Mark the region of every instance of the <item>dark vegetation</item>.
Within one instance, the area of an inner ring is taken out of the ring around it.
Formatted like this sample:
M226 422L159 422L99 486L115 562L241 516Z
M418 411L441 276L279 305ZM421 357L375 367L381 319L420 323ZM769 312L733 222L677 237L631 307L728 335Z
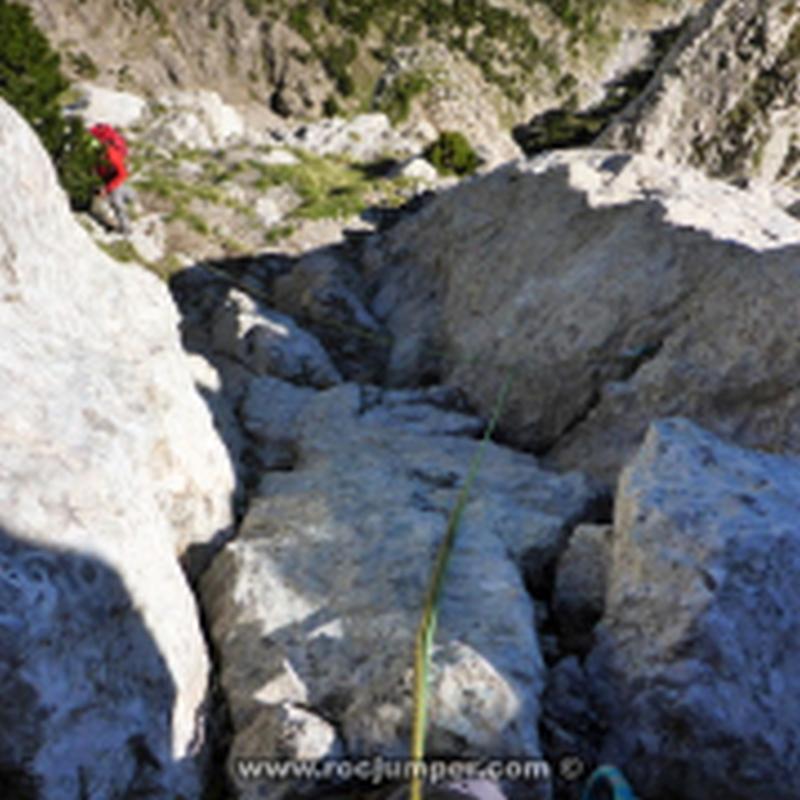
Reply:
M286 21L310 45L343 96L352 95L354 84L351 67L357 55L356 43L368 37L376 46L372 52L380 61L389 58L395 47L417 43L424 36L461 52L480 68L485 77L512 99L518 98L537 63L548 63L547 54L526 16L495 6L488 0L303 0L286 9ZM243 0L249 13L255 16L274 13L274 5L261 0ZM404 98L410 95L401 93L397 111L402 115ZM525 0L530 5L543 2L549 6L552 0ZM569 7L567 16L576 13Z
M439 137L425 152L425 157L430 161L440 174L454 174L460 176L472 174L480 164L480 159L463 134L455 131L445 131Z
M588 109L576 111L574 99L568 100L563 107L549 110L533 118L530 122L516 127L513 131L514 139L527 155L532 155L547 150L585 146L591 143L617 114L644 90L662 61L685 27L677 26L653 33L651 54L646 63L635 68L611 85L602 101Z
M67 57L70 66L76 75L81 78L89 80L93 80L97 78L99 74L99 70L93 59L83 50L78 52L70 52Z
M561 21L568 28L575 33L591 34L597 32L601 19L602 4L594 0L541 0Z
M393 124L401 123L409 116L412 102L415 97L428 91L434 85L430 78L420 71L400 73L386 88L379 88L376 94L378 98L377 109L385 113Z
M0 0L0 95L18 111L35 130L52 159L73 207L77 209L87 209L100 182L95 170L98 157L95 141L85 130L81 120L63 117L59 101L70 86L61 71L59 58L34 23L29 9L17 3Z

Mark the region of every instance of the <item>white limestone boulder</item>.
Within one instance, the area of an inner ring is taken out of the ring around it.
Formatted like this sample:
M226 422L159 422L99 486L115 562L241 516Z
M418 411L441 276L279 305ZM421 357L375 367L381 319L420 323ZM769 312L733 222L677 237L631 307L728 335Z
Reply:
M165 287L155 276L105 256L73 218L42 145L14 111L0 102L0 424L0 689L6 714L0 735L0 770L4 792L36 785L41 800L121 796L151 786L152 797L168 800L200 791L196 757L201 750L209 665L193 596L177 560L229 530L233 481L229 460L194 386L177 338L177 315Z

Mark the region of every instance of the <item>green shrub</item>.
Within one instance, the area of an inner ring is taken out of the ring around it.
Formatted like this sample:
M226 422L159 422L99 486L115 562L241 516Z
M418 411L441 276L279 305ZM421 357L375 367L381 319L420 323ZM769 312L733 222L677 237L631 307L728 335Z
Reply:
M310 13L308 5L302 4L291 8L288 15L287 20L290 27L296 32L309 44L313 46L315 39L315 32L310 20Z
M587 146L598 136L607 123L609 115L595 111L574 111L564 108L550 110L538 115L527 124L515 127L513 131L514 139L527 155L531 156L546 150L570 148Z
M99 70L96 64L91 57L85 51L69 53L68 58L72 68L78 76L89 80L93 80L97 78L99 74Z
M18 111L35 130L52 159L73 207L79 209L88 208L94 193L101 183L96 171L98 152L94 139L87 133L79 119L64 119L58 101L69 85L61 72L59 58L34 23L29 9L17 3L0 0L0 95Z
M329 95L323 103L323 114L327 117L335 117L341 115L341 107L335 96Z
M379 98L377 104L378 109L384 112L395 125L406 120L410 114L412 100L417 96L426 92L431 89L433 85L431 79L422 72L417 71L400 74L392 83L388 85Z
M248 13L252 16L256 17L260 16L264 8L264 0L244 0L244 5Z
M349 71L350 66L357 56L358 50L357 44L353 38L348 37L339 45L333 44L328 46L322 53L322 64L330 78L334 80L337 90L345 97L350 96L354 90L354 83Z
M440 174L468 175L474 172L480 164L480 159L464 135L455 131L444 131L439 137L425 152L425 156Z

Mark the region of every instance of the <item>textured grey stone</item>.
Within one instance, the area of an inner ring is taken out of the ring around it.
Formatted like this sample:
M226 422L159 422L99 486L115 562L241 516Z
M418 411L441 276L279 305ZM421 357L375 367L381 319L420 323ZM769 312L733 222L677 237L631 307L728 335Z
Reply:
M303 405L292 421L276 425L294 437L298 455L294 471L265 474L237 539L219 555L201 585L213 636L222 658L222 679L237 732L280 702L295 702L335 724L345 753L404 754L410 723L410 682L414 636L435 551L479 443L436 432L453 430L452 413L430 406L428 420L376 413L376 393L346 384L312 396L292 388ZM579 475L556 476L539 470L533 458L490 444L467 508L445 586L434 657L430 751L455 755L473 752L507 755L538 752L538 696L545 678L534 627L534 609L523 582L523 572L530 565L530 576L552 564L564 542L569 520L581 514L592 495ZM258 380L260 428L269 437L269 383ZM384 394L388 406L403 409L414 396Z
M126 92L115 91L110 89L81 82L77 87L86 106L80 109L80 114L88 126L98 123L105 123L124 128L129 127L142 122L147 115L147 103L145 99L137 95Z
M299 260L288 273L277 278L274 283L272 299L276 309L292 316L321 340L338 368L347 378L365 382L376 381L382 368L389 341L386 333L368 309L365 302L363 281L351 265L333 247L314 251Z
M316 393L308 387L301 387L270 377L260 377L250 381L240 409L240 417L250 445L264 469L288 468L294 464L297 454L298 423L305 408L312 400Z
M196 149L211 149L234 143L243 139L245 135L245 123L237 110L223 101L217 92L205 90L175 91L165 93L159 97L159 103L166 109L165 114L154 122L148 135L158 143L171 147L186 147Z
M340 383L342 379L322 346L315 337L300 328L290 317L268 308L240 290L232 288L211 318L212 332L211 345L216 352L236 358L257 375L268 374L290 382L324 388Z
M602 757L624 768L643 797L678 796L691 800L722 796L731 800L788 800L800 794L800 718L800 603L796 578L800 557L800 461L746 450L727 444L683 419L655 422L638 454L622 475L617 498L613 551L605 616L598 630L598 645L589 658L586 671L610 725Z
M384 319L394 338L389 380L409 386L432 374L463 390L481 414L489 414L508 375L513 380L501 428L515 441L547 456L549 464L585 470L612 486L620 466L637 447L650 420L679 413L745 444L800 452L800 399L795 378L800 371L796 321L800 312L800 224L762 198L650 158L597 151L564 151L509 166L444 194L376 240L367 252L366 265L375 281Z
M335 155L348 157L356 161L367 162L399 154L408 155L418 149L418 143L402 136L394 130L387 116L382 113L362 113L351 119L335 118L325 119L304 125L293 132L285 141L288 146L325 156Z
M587 763L598 763L598 749L602 728L592 703L591 684L578 656L570 655L559 660L551 666L548 672L547 684L543 699L542 736L548 747L548 757L558 763L558 757L577 755ZM560 782L558 796L569 800L580 797L583 786L573 780Z
M592 641L592 629L602 616L604 610L612 527L605 525L582 525L575 530L571 537L567 548L560 558L557 567L553 604L553 609L563 648L570 650L587 650Z

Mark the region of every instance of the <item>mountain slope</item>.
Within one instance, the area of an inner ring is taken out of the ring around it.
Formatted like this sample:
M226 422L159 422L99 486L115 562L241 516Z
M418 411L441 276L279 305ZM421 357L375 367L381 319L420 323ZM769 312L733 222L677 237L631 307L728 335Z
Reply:
M55 6L42 0L25 0L46 32L65 55L66 65L78 76L155 95L174 86L215 88L227 101L267 108L291 116L318 116L324 111L382 106L401 117L415 96L435 108L460 88L462 104L480 96L488 98L488 112L507 128L541 109L568 100L580 103L601 93L601 83L640 58L647 46L647 31L673 24L700 4L695 0L613 0L602 5L578 0L443 0L364 3L360 0L295 1L223 0L166 3L162 0L68 0Z

